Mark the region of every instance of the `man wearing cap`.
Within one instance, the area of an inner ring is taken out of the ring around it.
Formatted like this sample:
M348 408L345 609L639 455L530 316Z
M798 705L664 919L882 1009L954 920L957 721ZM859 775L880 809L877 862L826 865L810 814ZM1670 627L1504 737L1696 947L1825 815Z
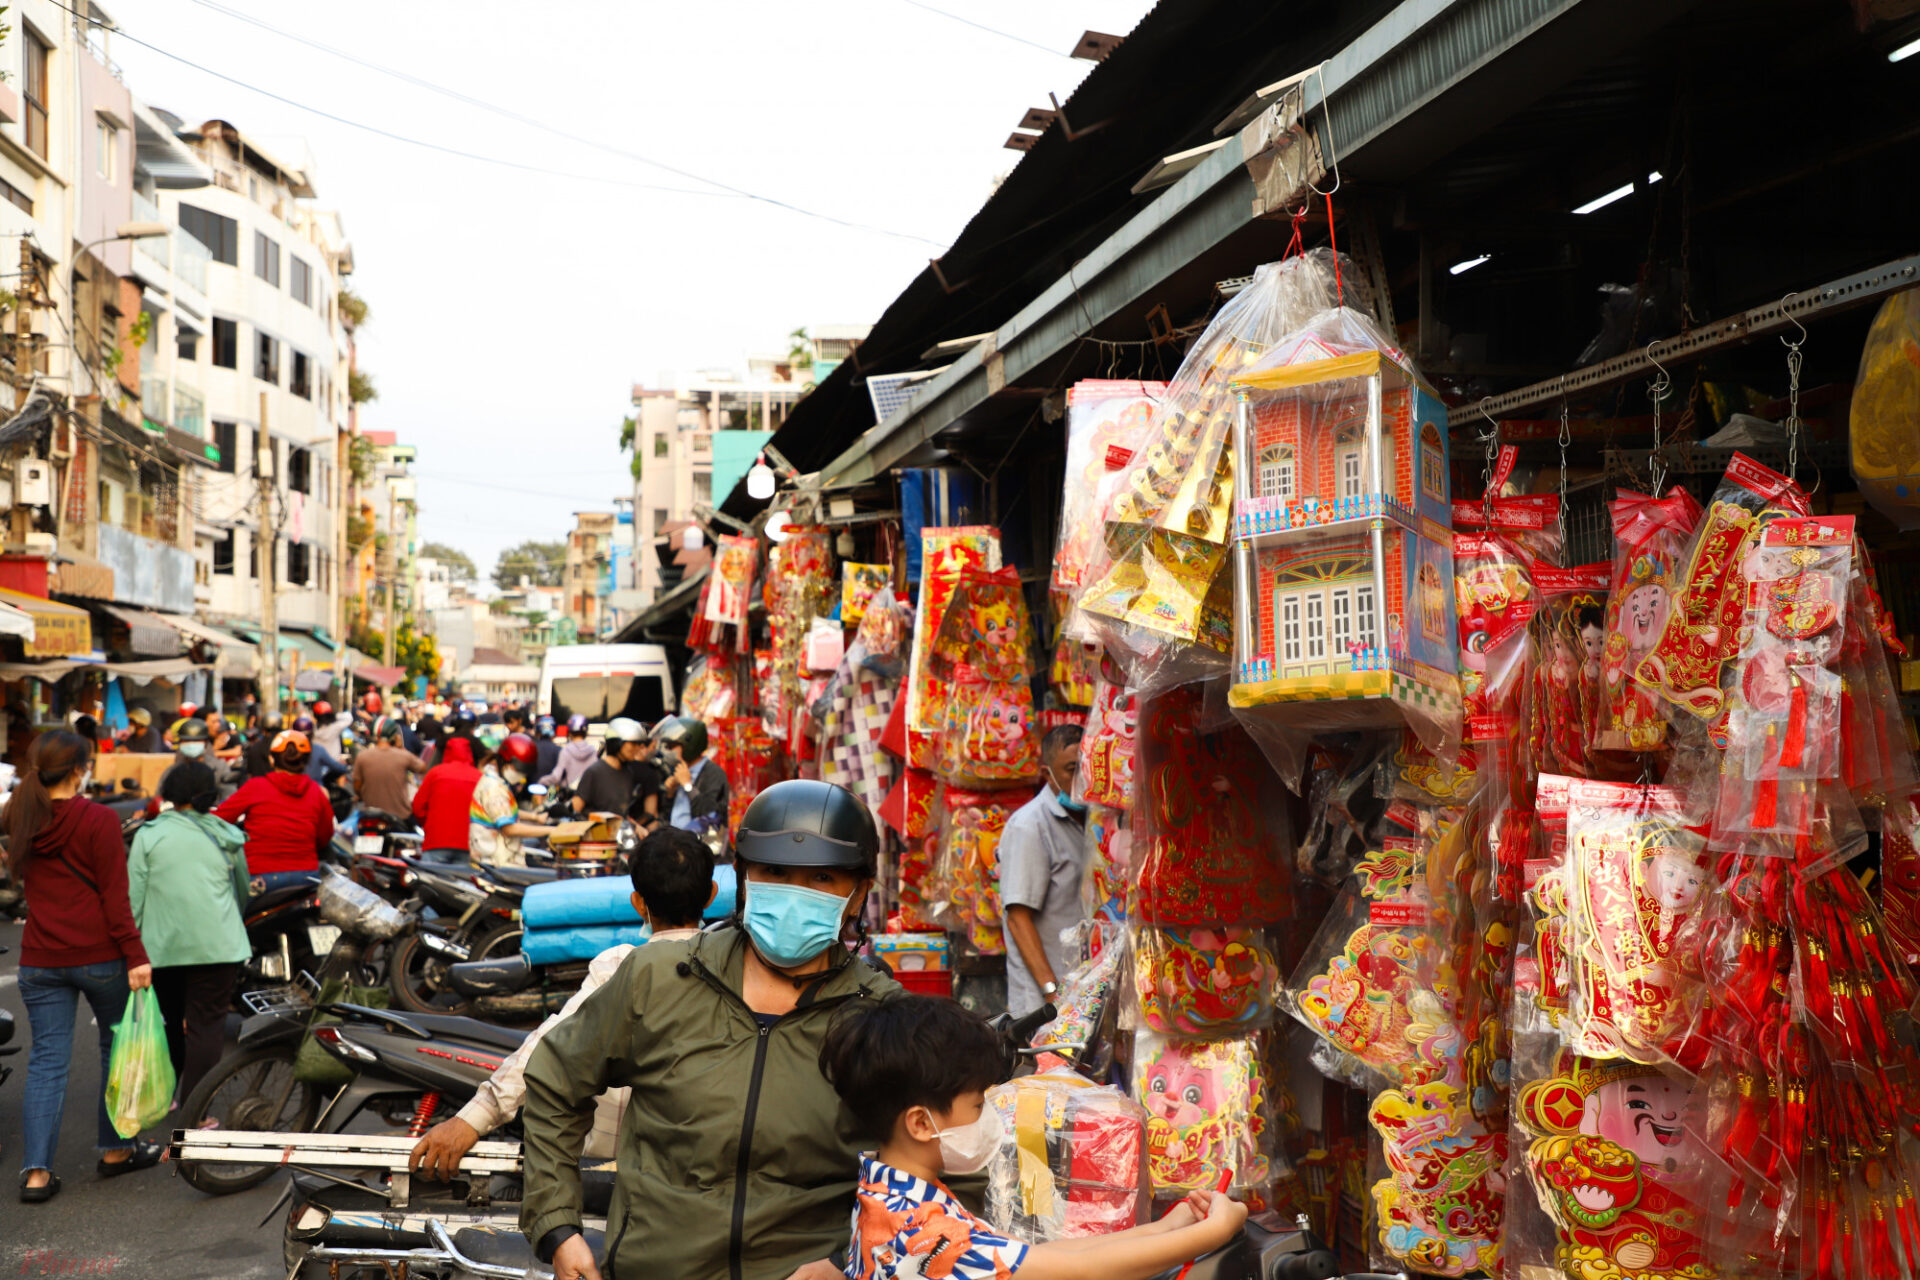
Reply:
M153 725L151 712L142 706L129 709L128 718L132 727L122 745L125 751L135 753L165 753L168 749L159 732Z
M635 797L636 779L628 764L646 759L649 746L643 726L628 717L617 717L608 723L602 756L581 775L573 800L575 813L627 815ZM650 802L644 810L650 817L658 817L657 794L645 797Z

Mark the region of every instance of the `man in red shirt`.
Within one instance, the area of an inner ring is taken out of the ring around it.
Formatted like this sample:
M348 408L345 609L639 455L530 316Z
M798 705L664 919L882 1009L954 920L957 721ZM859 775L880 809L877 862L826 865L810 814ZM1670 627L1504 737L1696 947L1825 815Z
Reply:
M445 743L440 762L427 771L412 800L412 811L422 828L422 859L447 865L470 860L470 816L473 794L481 776L474 764L470 740L456 736Z
M264 776L251 779L213 811L217 817L245 828L246 856L254 895L301 880L318 883L320 852L331 840L335 823L325 791L304 773L312 749L306 734L291 730L278 733L269 747L274 769Z

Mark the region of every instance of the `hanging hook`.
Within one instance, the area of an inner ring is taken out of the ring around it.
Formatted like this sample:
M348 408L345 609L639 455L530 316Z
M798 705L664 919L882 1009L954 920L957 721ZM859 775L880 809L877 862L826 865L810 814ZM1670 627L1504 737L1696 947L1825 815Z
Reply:
M1659 344L1657 340L1648 344L1645 353L1647 359L1654 367L1658 374L1658 378L1649 382L1649 393L1654 400L1664 400L1671 389L1672 382L1668 373L1653 353Z
M1331 190L1321 191L1309 177L1308 186L1318 196L1329 197L1341 188L1342 181L1337 150L1334 146L1330 112L1330 105L1324 79L1324 60L1313 70L1319 84L1325 132L1325 149L1332 156L1331 166L1335 175L1335 182ZM1302 97L1304 102L1304 81Z
M1799 341L1790 341L1783 335L1780 340L1791 350L1798 350L1808 338L1808 332L1800 321L1787 308L1798 296L1797 292L1790 292L1781 299L1782 317L1790 321L1799 332Z

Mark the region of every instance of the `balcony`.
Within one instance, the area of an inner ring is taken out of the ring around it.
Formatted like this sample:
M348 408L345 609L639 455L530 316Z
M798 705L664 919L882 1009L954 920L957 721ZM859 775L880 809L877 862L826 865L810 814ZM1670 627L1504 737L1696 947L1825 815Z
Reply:
M182 230L176 229L173 234L173 254L175 274L179 282L203 295L207 291L208 268L212 260L210 252L198 239Z

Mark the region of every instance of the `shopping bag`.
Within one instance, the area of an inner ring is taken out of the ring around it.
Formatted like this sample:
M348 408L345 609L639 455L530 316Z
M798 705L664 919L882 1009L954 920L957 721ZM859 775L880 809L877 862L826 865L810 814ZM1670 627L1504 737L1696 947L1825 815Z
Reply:
M132 991L121 1020L114 1029L105 1100L111 1122L121 1138L131 1138L164 1118L170 1110L176 1079L170 1057L163 1017L151 986Z
M331 1054L314 1039L313 1028L342 1021L337 1015L319 1014L311 1018L308 1029L296 1053L293 1075L297 1081L325 1088L335 1088L351 1082L355 1076L354 1068ZM390 992L387 987L370 987L351 984L339 977L332 977L323 983L315 1004L316 1008L335 1003L349 1003L375 1009L389 1008Z

